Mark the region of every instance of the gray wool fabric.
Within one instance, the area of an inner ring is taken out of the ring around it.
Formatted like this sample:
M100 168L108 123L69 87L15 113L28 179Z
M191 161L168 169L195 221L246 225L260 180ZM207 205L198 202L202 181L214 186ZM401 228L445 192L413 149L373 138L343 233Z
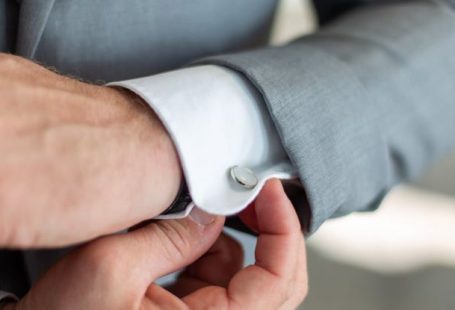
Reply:
M312 215L309 231L313 232L328 218L353 212L375 209L391 187L399 182L413 178L455 146L455 1L410 0L406 1L376 0L316 0L315 4L322 26L315 34L303 37L285 46L271 47L266 46L275 14L277 0L192 0L4 0L0 5L0 51L14 53L56 68L60 72L95 82L106 82L150 75L196 63L209 63L227 67L245 76L261 93L281 138L284 148L298 171ZM53 260L54 252L26 252L24 266L29 278L18 276L11 277L22 283L33 282ZM0 251L0 262L22 262L22 253L10 252ZM10 289L21 296L24 290L17 285L0 282L3 290Z
M455 52L455 12L446 4L427 1L409 1L354 9L313 35L302 38L284 47L259 49L235 54L217 56L201 61L226 66L244 74L261 92L277 127L285 148L296 167L306 191L313 217L310 232L315 231L326 219L356 211L371 210L377 207L388 190L398 182L416 177L433 161L453 147L455 143Z

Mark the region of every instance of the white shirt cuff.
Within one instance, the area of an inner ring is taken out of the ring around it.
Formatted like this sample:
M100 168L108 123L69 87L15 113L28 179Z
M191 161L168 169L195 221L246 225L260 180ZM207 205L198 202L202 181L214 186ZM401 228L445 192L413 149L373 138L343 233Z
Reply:
M112 83L109 86L120 86L128 89L140 96L153 109L169 132L178 152L189 191L195 205L210 213L221 215L230 215L240 211L253 201L266 181L271 178L289 179L295 176L294 170L283 148L266 107L257 91L239 74L225 68L212 65L206 65L177 70L147 77ZM229 172L232 166L248 167L257 177L257 185L252 188L246 188L234 181Z

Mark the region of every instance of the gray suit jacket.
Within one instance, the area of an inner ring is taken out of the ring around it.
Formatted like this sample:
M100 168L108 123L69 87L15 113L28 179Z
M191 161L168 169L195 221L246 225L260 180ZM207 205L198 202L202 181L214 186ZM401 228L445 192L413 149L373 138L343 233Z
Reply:
M93 81L110 81L150 75L194 62L215 64L227 67L245 76L261 93L278 131L285 149L298 171L306 192L306 203L310 206L311 216L307 229L312 233L328 218L362 210L374 210L392 185L416 176L431 163L455 146L455 0L430 1L316 0L315 4L322 26L318 32L281 47L265 47L275 11L276 0L187 1L183 0L4 0L0 5L0 50L18 54L56 68L61 72ZM25 257L26 268L12 277L10 267L2 278L0 261L0 289L13 290L20 295L28 288L27 277L35 278L38 269L35 265L46 262L41 257L50 253L30 252ZM0 258L12 264L23 264L21 252L2 252ZM300 213L305 209L296 206Z

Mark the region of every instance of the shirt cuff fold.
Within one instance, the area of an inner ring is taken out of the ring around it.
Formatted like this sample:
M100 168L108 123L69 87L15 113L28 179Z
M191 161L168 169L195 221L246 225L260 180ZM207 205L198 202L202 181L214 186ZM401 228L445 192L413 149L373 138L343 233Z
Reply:
M266 107L257 91L240 74L225 68L213 65L206 65L177 70L147 77L112 83L107 85L126 88L140 96L156 113L172 138L179 156L190 194L196 206L212 214L229 215L239 212L253 201L266 181L271 178L289 179L295 177L295 170L288 159ZM256 176L257 184L251 187L244 187L231 176L230 169L235 166L246 168Z

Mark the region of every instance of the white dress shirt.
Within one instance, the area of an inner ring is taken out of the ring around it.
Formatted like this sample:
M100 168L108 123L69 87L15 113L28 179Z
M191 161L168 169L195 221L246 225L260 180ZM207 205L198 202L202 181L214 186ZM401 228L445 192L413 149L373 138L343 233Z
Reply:
M141 97L156 113L168 131L176 147L190 194L195 205L208 212L219 215L230 215L240 211L253 201L266 181L271 178L289 179L295 176L295 172L284 150L266 107L257 91L240 74L225 68L213 65L206 65L187 68L151 76L108 84L127 88ZM253 184L244 184L236 177L236 173L244 174ZM188 214L193 204L183 212L164 217L169 218L183 217ZM231 170L233 166L238 166L233 176Z

